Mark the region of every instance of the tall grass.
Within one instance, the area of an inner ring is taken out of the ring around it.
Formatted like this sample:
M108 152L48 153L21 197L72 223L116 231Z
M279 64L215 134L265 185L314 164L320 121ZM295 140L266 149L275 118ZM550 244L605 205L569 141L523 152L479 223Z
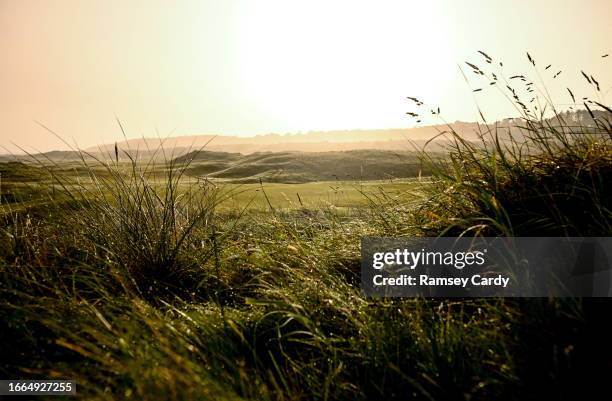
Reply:
M448 159L432 158L425 148L421 155L423 163L432 169L433 185L428 187L431 200L423 205L422 211L429 220L423 227L429 234L467 235L580 236L604 236L612 233L612 190L608 183L612 181L612 110L603 103L599 83L591 77L587 81L595 88L600 101L582 100L582 109L564 112L557 109L545 85L528 79L525 75L514 75L508 78L498 69L481 67L472 63L467 63L482 84L497 89L514 107L519 117L503 122L488 123L479 108L483 124L479 125L478 141L468 141L450 125L438 135L450 141ZM541 77L534 60L528 55L536 76ZM487 66L498 64L483 52ZM576 100L572 91L568 89L572 101ZM426 107L415 99L418 108ZM525 96L532 97L531 101L522 100ZM430 112L438 114L439 109Z
M101 170L93 182L76 185L67 179L60 186L72 190L71 208L59 208L38 223L50 234L38 236L40 242L26 241L1 262L0 311L4 317L0 331L5 350L1 368L4 377L75 377L79 392L89 399L403 399L407 393L420 400L461 393L484 397L502 393L505 386L515 381L508 357L510 344L504 340L515 317L498 302L476 301L472 305L420 302L375 301L362 298L357 282L359 237L374 233L366 220L349 220L326 213L258 213L240 218L217 216L218 252L215 256L213 243L205 251L186 248L179 252L201 254L197 267L203 275L198 287L214 295L209 297L168 297L166 292L143 292L143 283L154 285L159 275L146 269L146 258L136 271L129 260L142 254L110 240L116 236L136 244L151 244L113 225L100 224L120 213L141 218L148 216L121 204L130 193L130 203L145 196L137 183L127 193L119 191L123 182L131 182L133 169L122 169L120 177L113 171ZM30 239L30 228L17 218L3 227L3 233ZM466 362L464 355L472 355L487 364ZM195 238L208 239L206 231L191 231ZM155 196L157 214L164 216L162 205ZM104 187L105 179L117 184ZM103 237L96 230L109 230ZM32 256L44 250L44 257Z
M219 200L219 189L213 184L203 181L187 185L183 184L184 172L190 161L178 164L172 159L166 163L159 180L157 171L149 165L142 166L132 157L127 166L105 163L103 174L91 174L89 183L72 187L68 193L72 196L77 195L81 208L75 216L83 225L84 234L95 244L100 256L113 260L125 267L133 279L139 291L148 298L159 295L160 289L176 293L192 289L199 279L193 269L213 255L210 239L213 232L215 206Z

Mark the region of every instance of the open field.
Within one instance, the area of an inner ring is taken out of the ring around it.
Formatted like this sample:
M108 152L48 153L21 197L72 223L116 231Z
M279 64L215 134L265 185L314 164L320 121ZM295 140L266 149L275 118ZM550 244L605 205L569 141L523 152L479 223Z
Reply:
M370 205L372 199L382 196L398 201L411 199L417 196L422 185L415 180L397 180L393 181L371 181L363 182L333 181L297 184L268 183L264 184L226 184L222 187L228 192L228 198L219 205L221 210L228 209L238 210L245 207L252 209L267 210L271 207L278 209L314 209L335 208L340 209L361 208Z
M347 213L372 206L374 202L413 202L422 196L422 187L426 181L420 183L415 180L399 180L395 182L377 181L361 183L355 182L322 182L299 184L280 184L276 183L254 184L242 184L220 183L216 184L221 190L220 201L217 207L218 212L238 212L247 210L265 212L273 210L283 211L302 210L317 210L322 209L333 210L337 213ZM23 211L44 207L52 203L48 197L50 191L47 185L31 184L12 184L10 195L6 193L0 206L0 213Z
M294 184L273 182L251 183L236 183L231 180L213 178L210 182L221 188L222 200L218 207L222 211L248 209L267 210L271 207L275 209L305 209L334 208L345 209L366 207L371 204L372 200L384 197L391 201L407 200L418 196L421 186L426 184L427 178L398 179L353 181L322 181ZM54 183L51 176L40 169L19 163L0 164L2 176L1 188L1 202L15 210L26 207L33 207L41 203L49 203L48 197L62 193L62 187ZM55 165L55 171L73 181L79 180L80 184L87 185L89 177L86 171L75 162ZM164 186L163 167L151 174L151 182L159 187ZM200 180L196 177L186 175L180 182L180 187L187 188ZM98 169L97 174L104 174L103 169Z

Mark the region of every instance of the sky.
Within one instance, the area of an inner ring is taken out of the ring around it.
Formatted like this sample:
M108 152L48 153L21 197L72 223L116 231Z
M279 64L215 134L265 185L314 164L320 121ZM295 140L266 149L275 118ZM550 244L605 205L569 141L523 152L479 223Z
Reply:
M610 49L612 4L609 0L563 0L503 1L487 0L389 1L329 0L193 0L0 0L0 152L39 151L67 148L60 140L45 130L41 124L82 148L123 138L116 119L120 119L129 138L200 134L249 135L347 129L408 128L416 125L405 113L413 109L406 96L415 96L432 105L439 106L446 121L477 121L477 104L490 120L512 116L513 109L494 86L475 93L473 89L483 87L464 62L484 63L478 49L503 62L504 74L534 72L525 55L527 51L535 58L543 83L549 88L554 101L562 107L570 103L565 87L571 87L578 97L594 95L579 71L584 70L601 82L600 101L609 102L612 74ZM552 72L564 71L553 81ZM438 122L426 118L421 124ZM459 65L469 80L463 78Z

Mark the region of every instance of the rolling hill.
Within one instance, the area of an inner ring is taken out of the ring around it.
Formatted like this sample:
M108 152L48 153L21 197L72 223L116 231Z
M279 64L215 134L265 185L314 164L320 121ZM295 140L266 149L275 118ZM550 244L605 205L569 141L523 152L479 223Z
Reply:
M187 175L230 180L234 182L256 182L260 180L268 182L296 183L337 180L369 180L414 177L428 172L421 170L421 165L415 153L406 151L366 150L353 150L347 151L313 152L261 152L248 154L201 151L191 152L174 160L180 162L191 160L191 164L187 171Z

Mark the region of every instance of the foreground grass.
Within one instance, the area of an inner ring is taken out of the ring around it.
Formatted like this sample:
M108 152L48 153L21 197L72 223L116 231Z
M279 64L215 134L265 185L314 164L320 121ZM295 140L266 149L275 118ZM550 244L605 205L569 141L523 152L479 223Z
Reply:
M345 214L331 208L275 208L275 190L268 191L271 208L265 214L256 209L215 213L199 222L174 259L148 259L140 248L162 250L155 245L174 243L173 234L182 230L180 220L163 211L182 207L180 195L151 207L142 199L154 199L145 187L129 186L130 202L124 210L116 197L98 207L83 199L76 205L62 201L19 213L4 214L2 237L0 311L3 317L0 338L3 349L1 370L4 377L76 378L80 395L88 399L406 399L463 399L520 398L542 394L555 399L579 382L576 376L596 373L597 362L591 343L608 332L587 316L589 309L579 300L375 300L362 297L359 285L359 239L365 235L419 234L408 222L417 220L416 195L384 196L365 190L362 196L370 203ZM162 219L149 230L123 232L129 222L119 227L101 226L105 213L119 213L141 225L149 212ZM141 205L143 211L132 210L133 205Z
M566 348L578 345L570 338L556 338L553 327L582 329L581 303L543 300L524 305L515 301L493 300L450 301L444 300L374 300L362 298L358 284L359 237L377 232L376 226L355 218L345 221L330 215L313 217L297 213L280 215L246 215L239 221L219 221L216 234L221 247L215 257L206 257L207 248L201 250L197 280L181 280L191 293L157 290L155 299L148 296L143 282L131 283L132 271L113 260L100 260L75 226L66 231L65 224L22 222L11 226L13 238L4 238L5 262L2 268L2 335L3 351L2 374L6 377L75 377L80 393L90 399L404 399L407 394L415 399L467 398L486 399L512 393L520 395L522 387L539 380L549 383L548 391L557 391L558 379L548 377L564 369L571 357ZM540 371L531 366L533 358L548 366ZM147 284L164 287L174 278L153 282ZM532 338L535 331L543 338Z

